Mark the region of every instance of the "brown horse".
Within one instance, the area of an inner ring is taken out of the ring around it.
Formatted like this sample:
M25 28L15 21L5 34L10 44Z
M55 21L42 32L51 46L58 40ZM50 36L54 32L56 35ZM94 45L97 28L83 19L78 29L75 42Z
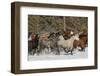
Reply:
M80 47L82 49L79 51L85 51L85 48L88 40L86 39L88 39L87 35L80 34L82 35L79 36L79 40L74 40L73 47L75 48Z
M39 38L38 34L36 34L32 33L28 39L28 49L29 53L33 55L37 52L39 43Z
M88 35L84 34L83 34L79 36L80 39L84 41L85 44L87 44L88 39Z

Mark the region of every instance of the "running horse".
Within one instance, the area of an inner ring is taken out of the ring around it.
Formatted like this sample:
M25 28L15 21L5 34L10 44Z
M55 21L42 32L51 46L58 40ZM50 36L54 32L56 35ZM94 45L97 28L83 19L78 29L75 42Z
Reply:
M30 54L34 55L38 50L39 41L39 37L38 34L35 34L33 33L29 36L28 41L28 50Z
M82 49L78 51L85 51L85 48L87 44L88 40L88 35L81 34L80 36L79 34L79 40L75 40L73 44L74 48L80 47Z
M50 49L50 43L49 38L48 40L49 34L48 33L44 33L40 35L39 40L39 46L38 55L44 53L42 52L49 53ZM47 49L47 51L44 50Z
M59 47L63 48L63 49L66 53L71 52L71 56L73 53L72 54L73 50L73 44L74 40L79 40L79 35L77 34L75 35L70 38L66 40L64 38L61 34L61 36L59 36L59 41L57 43ZM66 50L67 48L67 52ZM59 50L59 49L58 48L58 50Z

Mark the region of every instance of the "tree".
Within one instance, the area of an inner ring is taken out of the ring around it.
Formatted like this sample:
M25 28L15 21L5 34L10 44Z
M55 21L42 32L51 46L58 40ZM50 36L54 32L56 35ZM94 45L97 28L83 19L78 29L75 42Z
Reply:
M45 32L55 32L63 29L64 30L69 31L67 30L71 30L75 32L79 32L82 31L87 32L88 28L88 18L86 17L78 17L64 16L51 16L37 15L28 15L28 30L29 32L40 33L38 34Z

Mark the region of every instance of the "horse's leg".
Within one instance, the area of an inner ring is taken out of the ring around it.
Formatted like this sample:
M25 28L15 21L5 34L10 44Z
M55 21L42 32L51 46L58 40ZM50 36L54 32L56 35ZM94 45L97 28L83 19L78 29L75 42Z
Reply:
M31 48L28 48L28 54L31 54L32 50Z
M33 56L35 53L35 48L32 54Z
M33 53L33 49L30 49L30 55L34 54Z
M81 45L79 51L82 51L82 48Z
M38 56L39 49L38 47L36 53Z
M47 51L44 53L48 54L49 52L49 47L47 47Z
M32 54L34 55L36 52L36 48L35 48Z
M73 49L71 49L71 55L73 55Z
M47 47L48 51L47 53L49 54L50 52L50 47Z
M85 51L85 47L82 47L81 45L81 49L78 50L80 51Z
M74 48L68 48L68 52L71 52L71 55L73 55L73 52Z
M83 50L82 51L86 52L85 51L85 47L81 49Z
M30 55L32 55L32 49L33 51L32 46L28 46L28 50Z
M64 52L67 53L69 52L65 50L67 49L66 48L63 48Z
M52 53L56 55L57 53L57 47L51 47L53 48L49 48L51 49L50 53Z
M56 55L60 55L60 50L58 49L60 49L57 45L57 50Z
M53 48L51 46L50 48L50 53L54 52L53 51Z
M37 53L37 55L40 55L42 49L40 48L38 48Z
M68 47L66 53L69 53L70 51L70 49Z

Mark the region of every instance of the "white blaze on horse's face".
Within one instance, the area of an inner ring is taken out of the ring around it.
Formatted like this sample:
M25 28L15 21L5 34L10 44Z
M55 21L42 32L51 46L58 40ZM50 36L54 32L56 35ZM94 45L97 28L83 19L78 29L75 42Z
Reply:
M70 33L72 36L74 34L72 30Z

